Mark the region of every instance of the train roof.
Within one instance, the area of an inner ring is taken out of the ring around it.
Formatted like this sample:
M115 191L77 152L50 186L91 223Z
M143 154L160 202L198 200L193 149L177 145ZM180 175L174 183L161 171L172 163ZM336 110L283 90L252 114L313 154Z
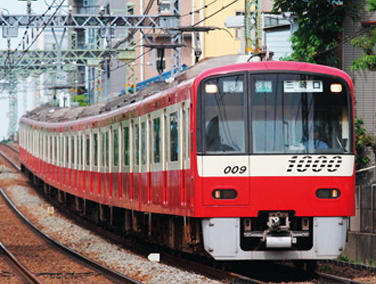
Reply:
M241 69L250 68L250 64L256 69L260 68L272 70L283 69L288 66L291 65L288 69L293 68L302 69L306 71L311 70L315 68L319 69L318 72L327 72L331 73L336 72L345 73L342 71L330 67L303 63L289 62L287 65L286 62L269 61L265 62L249 63L245 65L240 63L245 63L251 58L247 55L229 55L218 57L205 59L197 63L193 66L184 70L171 82L156 82L137 92L131 95L123 95L113 98L106 103L99 103L86 107L61 108L57 107L45 106L39 107L26 113L23 117L35 121L54 123L73 121L82 118L93 116L112 111L144 99L149 96L173 87L185 81L188 81L198 77L202 77L217 72L229 70L224 66L233 65L234 71Z

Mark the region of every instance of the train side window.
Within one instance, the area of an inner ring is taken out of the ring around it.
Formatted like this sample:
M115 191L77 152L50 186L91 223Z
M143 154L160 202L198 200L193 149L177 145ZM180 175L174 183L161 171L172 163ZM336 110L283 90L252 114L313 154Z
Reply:
M83 166L83 140L84 140L82 135L80 135L78 136L79 142L79 148L80 146L79 154L80 158L79 159L79 165L82 166Z
M134 160L135 165L139 166L139 126L140 125L136 124L134 126L134 145L133 149L135 149L135 153L134 157L135 161Z
M123 127L123 138L124 144L123 142L124 147L123 151L124 155L124 164L125 166L129 166L129 149L130 145L129 140L129 127L127 126L128 127Z
M90 135L86 135L86 148L85 146L86 150L86 165L89 166L90 166Z
M48 137L48 161L51 165L52 161L52 137L50 134Z
M57 136L54 136L54 161L57 166L58 158L57 158L58 156L58 145Z
M142 122L141 125L141 164L144 165L146 164L146 126L145 122Z
M93 159L93 164L96 168L98 165L98 135L99 134L95 133L93 135L93 154L94 152Z
M155 118L153 121L153 163L155 164L160 163L161 149L161 119L159 118Z
M106 149L106 155L105 160L106 158L106 164L105 164L108 168L109 164L109 132L106 132L105 135L105 139L106 139L105 143Z
M71 152L71 166L74 167L75 161L75 136L71 136L71 148L70 146Z
M39 142L40 140L39 147L39 158L42 159L43 159L43 135L40 131L39 136Z
M176 112L170 114L170 160L171 162L176 161L178 161L179 144L178 135L178 113Z
M65 139L65 167L68 167L69 165L69 136L66 136Z
M119 164L119 133L118 129L113 129L113 146L114 144L113 151L113 156L114 154L113 160L113 164L116 168Z
M101 136L102 151L101 152L101 167L105 166L105 148L106 150L105 145L105 133L102 133Z

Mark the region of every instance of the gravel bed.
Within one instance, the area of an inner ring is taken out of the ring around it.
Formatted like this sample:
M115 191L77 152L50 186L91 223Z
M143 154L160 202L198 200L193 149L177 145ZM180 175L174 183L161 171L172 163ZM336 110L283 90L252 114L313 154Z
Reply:
M74 224L56 212L56 210L52 216L48 211L49 204L47 204L25 185L17 185L14 179L24 178L23 176L15 174L5 174L0 174L0 178L7 186L2 185L12 200L27 217L31 221L43 230L48 235L65 245L121 273L136 279L144 283L167 283L175 284L178 283L222 283L197 274L185 271L159 263L152 262L129 251L112 244L97 235Z

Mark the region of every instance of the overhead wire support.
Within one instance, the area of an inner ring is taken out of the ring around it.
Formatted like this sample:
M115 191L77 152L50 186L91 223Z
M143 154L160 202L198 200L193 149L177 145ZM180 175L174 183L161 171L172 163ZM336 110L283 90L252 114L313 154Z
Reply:
M152 28L173 27L170 24L173 19L179 20L181 15L159 15L155 16L149 15L91 15L79 14L57 15L8 15L0 14L0 25L4 27L34 27L57 28L88 28L92 27L99 28L101 27L106 28L110 27L123 28L148 29Z

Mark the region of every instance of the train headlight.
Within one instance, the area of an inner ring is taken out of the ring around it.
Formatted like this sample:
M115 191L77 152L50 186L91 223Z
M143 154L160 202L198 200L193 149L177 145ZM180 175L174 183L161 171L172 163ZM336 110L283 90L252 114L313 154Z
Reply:
M341 194L340 190L331 188L327 188L329 189L318 189L316 192L316 196L321 199L335 199L339 198Z
M338 83L336 84L331 84L330 87L330 91L333 93L338 93L342 92L342 84L338 84Z
M213 199L235 199L238 195L237 191L233 189L217 189L212 192Z
M205 87L205 92L209 94L214 94L218 92L218 86L215 84L206 84Z

